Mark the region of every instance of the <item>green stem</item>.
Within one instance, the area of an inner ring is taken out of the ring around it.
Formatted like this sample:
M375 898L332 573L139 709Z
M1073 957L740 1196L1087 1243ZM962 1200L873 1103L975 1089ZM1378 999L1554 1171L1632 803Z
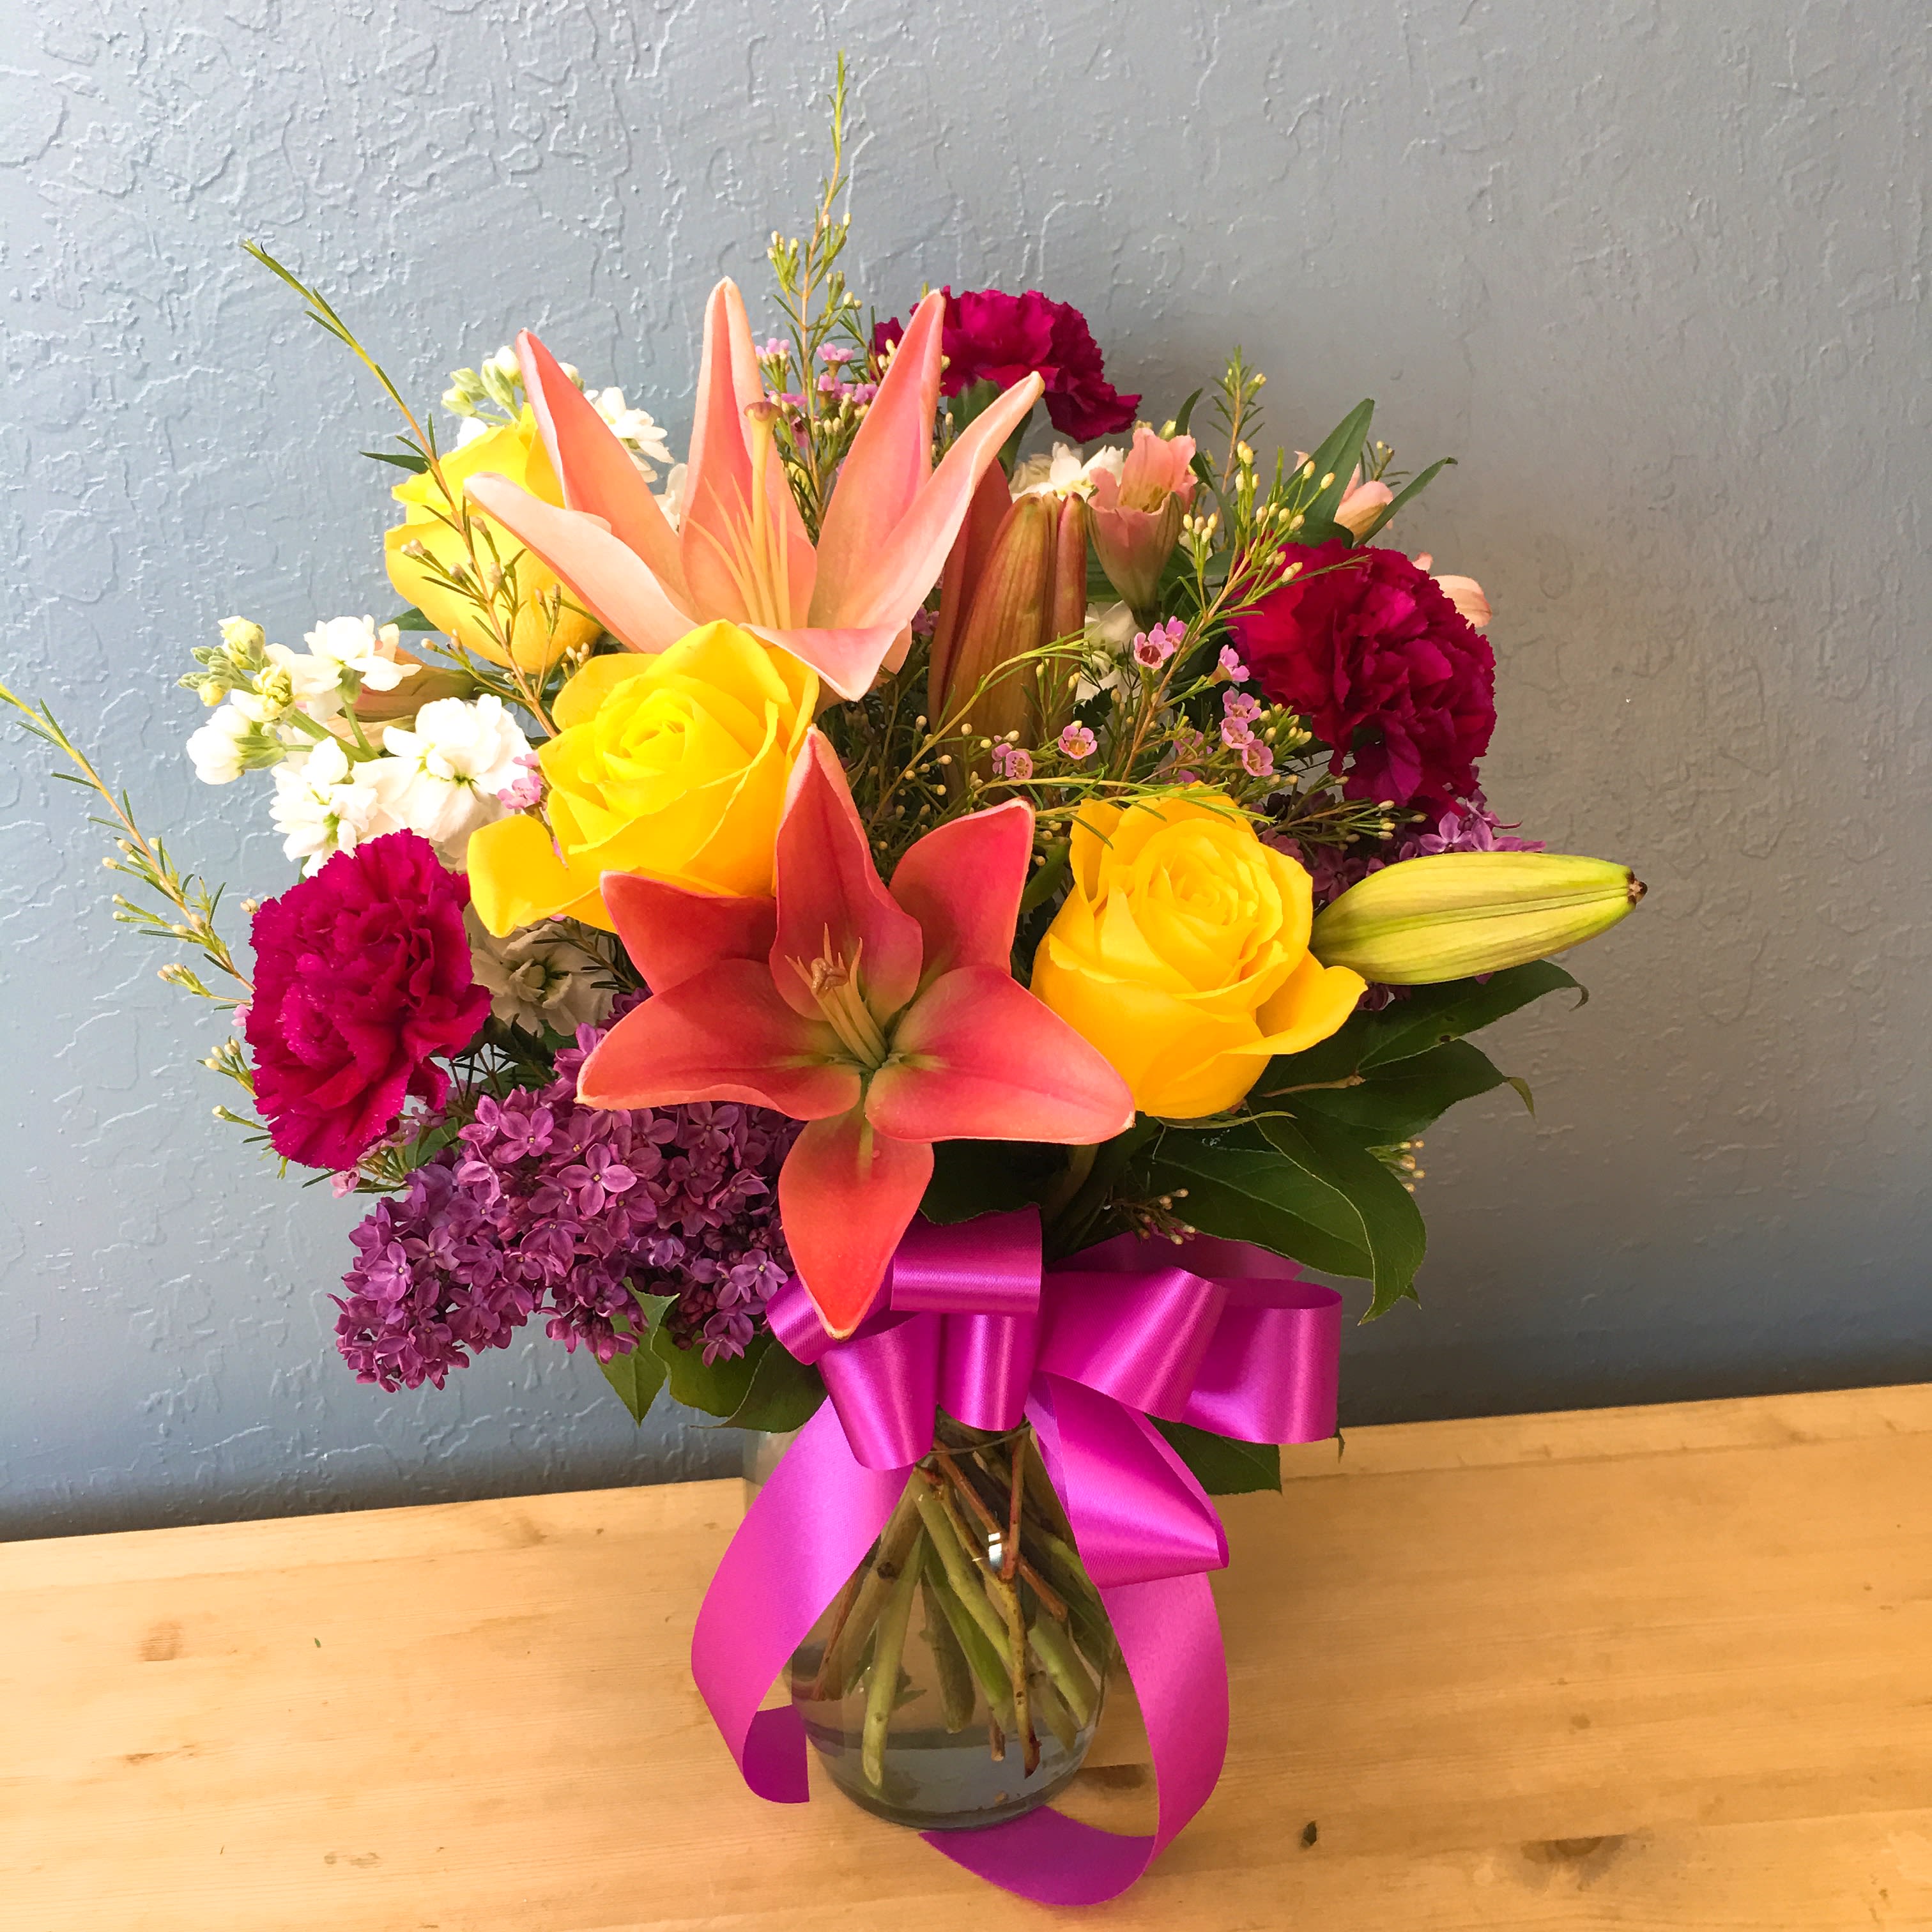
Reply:
M1097 1712L1098 1690L1082 1662L1067 1631L1048 1618L1036 1618L1030 1634L1033 1648L1081 1727L1090 1723Z
M914 1544L892 1586L878 1624L863 1715L861 1760L865 1778L875 1790L883 1788L886 1735L898 1699L902 1659L919 1575L918 1534L916 1531Z
M932 1657L940 1688L944 1724L949 1735L958 1734L970 1720L975 1702L974 1678L965 1652L939 1594L945 1587L943 1573L933 1562L922 1564L920 1580L926 1640ZM936 1573L940 1579L937 1587L933 1580ZM929 1552L929 1542L921 1547Z
M890 1519L843 1628L827 1646L809 1694L814 1700L837 1700L847 1694L857 1674L856 1660L860 1648L881 1614L920 1530L916 1492L923 1492L923 1484L915 1477Z

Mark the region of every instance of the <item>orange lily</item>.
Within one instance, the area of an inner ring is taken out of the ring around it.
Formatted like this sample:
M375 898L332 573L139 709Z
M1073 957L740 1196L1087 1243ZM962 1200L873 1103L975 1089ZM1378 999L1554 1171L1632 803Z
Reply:
M865 1317L934 1171L932 1142L957 1138L1094 1144L1124 1131L1135 1116L1128 1087L1102 1054L1011 976L1010 952L1034 842L1031 807L1017 800L943 824L908 849L887 886L879 878L836 754L814 730L794 767L776 847L776 898L707 896L634 874L605 873L604 902L652 996L621 1019L583 1065L578 1094L585 1105L615 1109L722 1100L772 1108L808 1123L788 1155L778 1184L781 1215L795 1268L828 1330L848 1336Z
M537 339L526 331L517 340L527 393L563 490L565 508L548 504L501 476L477 476L467 487L478 505L546 562L606 628L633 650L658 651L700 625L721 619L738 624L802 659L844 698L862 697L938 577L980 479L1042 392L1037 374L1013 385L973 421L934 470L930 453L940 386L944 295L929 295L916 311L848 453L814 548L772 445L778 409L766 400L742 296L728 278L710 297L682 512L674 532L620 442Z

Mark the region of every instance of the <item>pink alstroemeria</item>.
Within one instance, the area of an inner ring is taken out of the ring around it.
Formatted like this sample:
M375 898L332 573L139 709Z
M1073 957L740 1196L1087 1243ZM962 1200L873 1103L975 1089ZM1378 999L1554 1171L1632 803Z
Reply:
M1018 800L952 821L920 839L899 861L888 890L878 875L836 754L815 730L795 766L776 847L776 898L711 897L632 874L604 874L605 904L652 997L621 1019L582 1066L578 1094L585 1105L616 1109L719 1100L772 1108L807 1122L779 1176L778 1202L795 1267L828 1330L842 1337L862 1321L934 1170L933 1141L958 1138L1093 1144L1125 1130L1135 1111L1127 1086L1102 1055L1011 977L1010 955L1034 840L1031 808Z
M1195 439L1184 434L1163 439L1145 424L1138 424L1118 476L1103 470L1095 474L1091 505L1096 554L1111 583L1138 614L1153 604L1160 575L1178 543L1184 514L1192 506L1197 480L1191 466L1196 448Z
M940 386L944 296L930 295L917 310L846 456L814 549L772 443L780 409L768 398L741 295L728 278L718 283L707 304L697 405L678 527L674 532L623 446L538 340L524 331L517 344L527 394L562 489L566 508L553 506L497 474L472 478L470 495L544 561L610 632L634 650L656 651L716 619L736 622L805 661L844 698L862 697L939 575L980 478L1042 392L1036 374L1013 385L972 422L934 470L930 454Z

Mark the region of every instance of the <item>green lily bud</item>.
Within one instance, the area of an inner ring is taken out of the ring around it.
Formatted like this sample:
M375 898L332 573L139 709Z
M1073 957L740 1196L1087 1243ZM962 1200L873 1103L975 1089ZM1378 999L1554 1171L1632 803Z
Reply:
M1396 862L1352 886L1315 917L1309 949L1324 965L1347 967L1373 982L1392 985L1434 984L1498 970L1539 959L1594 937L1628 915L1647 890L1627 866L1588 857L1529 852L1442 854Z

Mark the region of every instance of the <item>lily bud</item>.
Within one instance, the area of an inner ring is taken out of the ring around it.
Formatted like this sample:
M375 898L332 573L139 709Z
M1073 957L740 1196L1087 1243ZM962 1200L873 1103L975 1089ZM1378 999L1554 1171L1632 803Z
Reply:
M1038 659L998 677L1000 668L1064 637L1079 637L1084 627L1088 535L1086 504L1078 496L1026 495L1000 508L1004 482L989 470L998 495L989 495L983 482L942 577L940 608L935 626L928 674L928 713L957 732L996 740L1044 725L1030 710Z
M1133 445L1125 459L1118 480L1102 470L1094 476L1092 505L1094 548L1109 581L1138 614L1151 609L1155 603L1160 578L1180 538L1182 518L1193 502L1197 483L1191 467L1196 445L1191 436L1163 439L1143 423L1136 426Z
M1399 862L1370 875L1339 896L1315 918L1309 949L1324 965L1348 967L1370 981L1390 985L1433 984L1496 971L1539 959L1594 937L1627 916L1647 890L1628 866L1593 858L1540 853L1480 852L1438 854Z

